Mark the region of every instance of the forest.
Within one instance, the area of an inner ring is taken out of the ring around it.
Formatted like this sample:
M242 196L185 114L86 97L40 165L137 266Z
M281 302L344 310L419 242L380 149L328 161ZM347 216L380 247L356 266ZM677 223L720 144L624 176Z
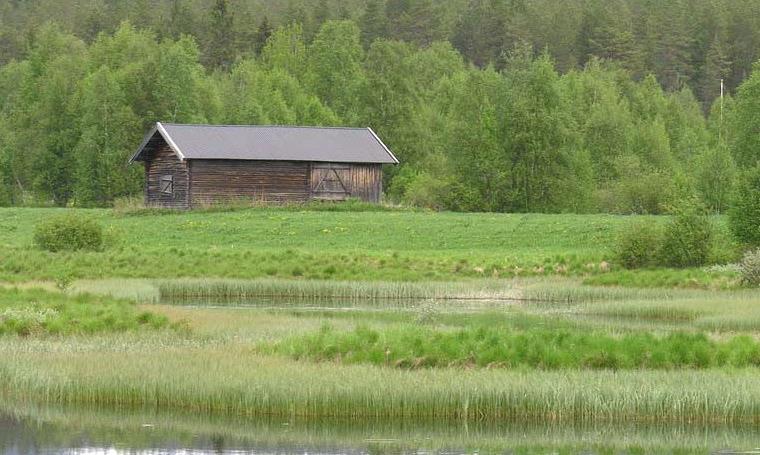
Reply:
M716 214L731 207L733 193L745 175L757 174L760 114L760 3L752 0L451 0L438 2L431 0L88 0L68 2L50 0L0 1L0 206L110 206L118 199L142 195L142 168L126 163L152 122L372 126L403 163L386 171L386 199L395 203L453 211L617 213L670 213L682 200L694 200Z

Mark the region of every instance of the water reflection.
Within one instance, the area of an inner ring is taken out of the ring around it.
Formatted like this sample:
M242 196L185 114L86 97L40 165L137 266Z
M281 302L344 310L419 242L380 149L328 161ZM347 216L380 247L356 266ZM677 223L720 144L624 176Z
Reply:
M6 454L331 454L396 454L524 453L704 453L750 451L760 445L760 431L752 427L726 427L650 426L644 425L579 427L540 424L506 425L469 422L310 421L274 419L269 421L207 417L191 414L160 413L148 411L111 411L98 409L22 406L0 406L0 451Z

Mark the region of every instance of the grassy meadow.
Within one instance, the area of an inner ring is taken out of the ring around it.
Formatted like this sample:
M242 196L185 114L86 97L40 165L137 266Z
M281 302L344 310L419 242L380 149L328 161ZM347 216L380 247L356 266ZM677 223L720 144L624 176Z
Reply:
M328 205L302 208L257 208L241 210L180 212L148 211L119 213L111 210L75 210L78 216L94 218L105 227L105 249L98 252L44 252L33 246L34 227L44 219L73 209L0 209L0 280L14 282L34 280L55 280L64 277L99 279L119 277L128 278L270 278L355 281L453 281L472 278L559 275L582 276L609 275L608 281L646 285L616 269L612 262L611 248L621 230L642 218L607 215L562 215L439 213L396 210L332 211ZM667 285L698 287L731 286L732 272L693 270L661 272L657 277L668 276ZM715 255L723 255L732 249L723 218L715 218L719 234ZM664 217L648 217L652 223L664 223Z
M525 422L559 425L640 424L673 425L757 425L760 413L760 293L739 285L737 273L729 266L698 269L625 271L615 264L611 250L617 234L635 219L615 216L458 214L399 211L338 211L260 208L226 211L117 213L106 209L75 212L96 219L105 227L106 243L102 251L45 252L32 245L33 227L58 209L1 209L0 219L0 329L28 324L29 330L5 329L0 337L0 396L22 407L63 405L105 411L201 413L225 418L354 419L358 421ZM717 244L720 255L733 248L725 235ZM714 220L720 230L726 230L722 219Z

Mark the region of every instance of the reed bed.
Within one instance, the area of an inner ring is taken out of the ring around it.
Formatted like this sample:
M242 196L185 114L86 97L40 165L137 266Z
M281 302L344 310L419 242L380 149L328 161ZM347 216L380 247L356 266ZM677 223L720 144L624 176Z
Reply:
M536 279L530 280L518 285L523 288L522 296L524 300L529 301L563 303L582 303L620 301L649 301L694 300L758 300L758 292L753 289L743 289L719 291L715 290L667 288L645 288L606 286L596 286L584 285L576 281L566 279L555 278L540 280Z
M0 364L0 389L8 397L33 402L139 408L182 409L190 412L245 416L437 419L469 419L515 421L588 422L760 423L760 371L753 369L726 371L536 371L473 370L452 368L406 371L369 366L303 363L254 355L249 348L226 347L226 349L160 350L153 354L137 353L75 353L65 356L44 353L2 352Z
M519 290L515 289L510 281L484 280L457 282L372 282L350 281L265 279L244 280L228 279L180 279L159 281L156 283L161 299L177 302L205 299L212 299L216 302L237 301L248 299L267 298L314 300L335 299L348 300L383 300L444 299L462 300L477 299L519 299Z
M150 280L144 279L110 278L112 279L88 280L78 280L73 283L67 291L70 294L90 294L103 295L120 299L125 299L145 303L157 303L160 299L160 294L157 287Z

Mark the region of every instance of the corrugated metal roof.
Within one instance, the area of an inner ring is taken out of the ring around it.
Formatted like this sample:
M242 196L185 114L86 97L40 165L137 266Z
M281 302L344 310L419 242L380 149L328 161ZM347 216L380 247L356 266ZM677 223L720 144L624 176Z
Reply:
M157 134L161 135L181 159L280 160L293 161L300 161L397 164L397 159L370 128L304 127L283 126L199 125L157 123L130 161L139 160L142 152L152 143L151 139Z

